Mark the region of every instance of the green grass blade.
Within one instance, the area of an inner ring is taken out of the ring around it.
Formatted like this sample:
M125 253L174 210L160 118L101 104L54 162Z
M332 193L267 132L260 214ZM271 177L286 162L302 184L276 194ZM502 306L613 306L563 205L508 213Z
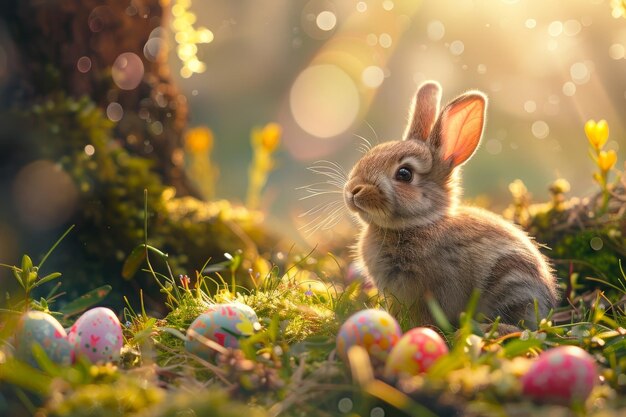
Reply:
M110 285L105 285L88 292L65 305L60 311L65 317L69 317L79 313L96 304L103 300L108 295L112 288Z
M47 259L56 248L64 239L71 231L75 226L76 225L71 225L64 233L53 245L44 256L40 262L38 266L40 269Z

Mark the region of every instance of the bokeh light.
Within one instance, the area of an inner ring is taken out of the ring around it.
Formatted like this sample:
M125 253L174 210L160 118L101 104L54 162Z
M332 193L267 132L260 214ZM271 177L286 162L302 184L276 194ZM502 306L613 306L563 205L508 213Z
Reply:
M460 55L464 52L465 46L463 42L459 40L454 40L450 45L450 52L454 55Z
M172 14L174 18L172 25L175 33L174 38L178 45L176 49L178 57L183 64L180 70L180 75L184 78L190 78L193 74L206 72L206 64L198 59L198 44L207 44L213 42L214 38L213 32L209 29L205 27L195 27L197 17L191 10L191 0L176 0L172 8Z
M573 81L577 84L584 84L589 82L591 76L591 72L587 64L583 62L578 62L571 65L570 70L570 74Z
M427 34L429 39L433 41L439 41L444 37L445 33L445 27L441 21L436 20L429 23L427 27Z
M548 125L545 121L541 120L538 120L533 123L531 129L532 133L536 138L540 139L544 139L549 136L550 130Z
M78 199L78 191L70 176L59 165L47 160L40 160L29 164L22 168L16 177L13 184L13 200L20 220L28 227L35 230L48 230L60 226L69 219L74 212Z
M77 62L77 67L78 71L82 73L86 73L90 70L92 65L90 57L85 56L80 57Z
M116 102L112 102L107 106L106 110L106 114L109 119L114 122L117 122L121 120L124 114L124 112L122 106L118 103Z
M126 52L119 55L112 66L111 73L113 80L118 87L123 90L132 90L136 88L142 80L144 75L144 66L140 57L132 52Z
M625 56L625 50L624 45L623 45L619 43L613 43L609 48L609 55L612 59L617 60L623 59Z
M330 11L325 10L318 14L316 19L316 23L319 28L324 31L330 31L336 27L337 21L335 14Z
M392 46L393 40L391 36L387 33L383 33L378 37L378 41L381 47L385 48L389 48Z
M362 76L362 80L365 85L370 88L376 88L380 86L384 80L384 71L380 67L376 66L367 66L363 71Z
M290 96L290 108L295 120L302 129L311 135L321 138L329 138L340 134L347 130L355 120L358 113L360 103L358 90L352 79L339 67L332 65L316 65L306 69L298 76L291 89Z

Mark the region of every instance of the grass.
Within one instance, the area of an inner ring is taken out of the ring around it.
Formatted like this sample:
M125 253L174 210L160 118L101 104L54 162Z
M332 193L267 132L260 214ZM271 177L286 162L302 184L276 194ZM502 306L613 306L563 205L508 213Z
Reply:
M6 411L19 410L28 414L65 416L144 415L169 416L190 409L215 415L329 415L408 415L415 416L446 415L618 415L626 411L626 338L626 318L623 301L626 290L607 282L597 282L599 288L606 286L619 296L608 297L601 291L581 293L572 292L566 304L540 323L539 330L501 337L494 332L481 333L473 319L471 304L461 318L461 326L447 333L450 350L429 372L394 384L377 378L366 355L350 356L351 364L342 363L335 355L335 337L340 323L351 313L366 307L379 307L382 301L364 290L360 282L343 285L337 275L334 282L311 282L315 272L307 268L310 253L282 270L275 266L265 277L254 277L255 287L246 289L216 273L199 273L189 281L154 271L149 262L154 252L146 256L148 271L159 282L171 311L161 320L151 316L142 308L135 310L129 305L124 313L126 345L119 366L95 366L80 362L62 370L42 357L41 370L32 369L11 357L7 334L0 359L1 401ZM520 378L538 353L558 345L580 345L596 358L603 382L596 387L586 402L570 406L533 403L522 396ZM185 353L182 341L186 328L210 303L236 301L252 306L262 322L254 336L242 342L240 350L218 349L210 362ZM400 322L409 322L407 317L400 317ZM212 270L209 264L201 270Z

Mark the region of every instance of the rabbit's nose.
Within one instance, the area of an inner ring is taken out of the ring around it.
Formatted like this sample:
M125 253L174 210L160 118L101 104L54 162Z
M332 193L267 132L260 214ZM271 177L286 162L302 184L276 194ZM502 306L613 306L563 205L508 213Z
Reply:
M352 195L355 196L359 194L363 189L364 187L361 185L357 185L353 187L351 191Z

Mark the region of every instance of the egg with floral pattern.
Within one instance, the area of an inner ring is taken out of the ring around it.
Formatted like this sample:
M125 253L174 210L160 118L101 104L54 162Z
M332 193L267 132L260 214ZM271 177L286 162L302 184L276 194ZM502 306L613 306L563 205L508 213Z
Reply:
M442 337L435 331L431 328L419 327L410 330L402 336L392 350L387 360L384 373L387 378L394 378L406 376L413 376L426 371L433 365L438 358L448 353L448 348L446 343Z
M398 323L388 312L377 309L367 309L356 313L348 318L341 327L337 337L337 352L342 359L347 360L347 352L353 346L357 345L365 348L374 364L384 363L389 353L401 337L402 332Z
M203 342L201 338L205 338L228 348L238 348L240 343L240 339L251 336L254 332L254 324L258 322L256 314L249 306L238 303L230 303L228 304L217 304L212 306L193 321L187 331L187 338L185 342L185 347L187 351L205 359L209 359L211 357L213 350Z
M37 344L41 347L50 360L60 365L69 365L71 361L71 348L67 338L67 334L65 330L57 320L49 314L39 311L29 311L21 316L15 331L15 353L17 358L29 364L34 367L39 367L38 363L33 354L33 345Z
M98 307L86 311L74 324L71 328L68 335L68 339L74 350L75 357L84 357L88 359L93 363L105 363L118 361L120 357L120 352L123 345L123 336L120 321L113 311L107 308L102 307Z
M564 404L569 404L573 402L584 402L591 392L598 379L597 369L593 357L581 348L574 346L561 346L543 352L530 367L526 374L522 378L523 393L537 401Z

